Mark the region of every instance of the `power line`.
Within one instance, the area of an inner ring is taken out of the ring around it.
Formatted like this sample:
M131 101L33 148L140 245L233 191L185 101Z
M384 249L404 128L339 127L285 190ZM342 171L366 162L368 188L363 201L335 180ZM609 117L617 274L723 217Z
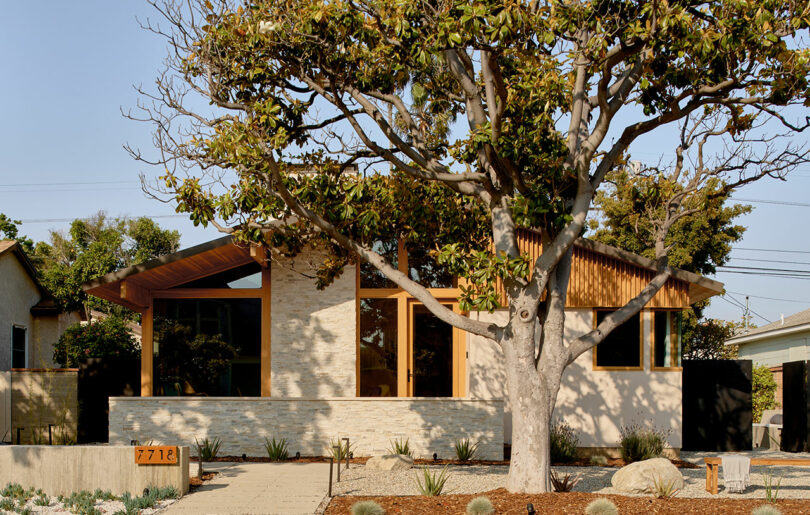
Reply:
M771 321L759 314L751 309L746 305L744 305L739 301L733 297L727 292L727 295L731 298L737 301L740 305L741 306L749 312L759 317L769 323L771 323Z
M736 266L728 265L724 265L718 268L730 269L747 270L759 271L776 272L786 272L802 274L810 274L810 270L785 269L779 268L757 267Z
M757 276L782 278L802 280L810 280L810 275L803 275L791 274L760 272L743 271L739 271L721 270L720 273L725 273Z
M770 252L787 253L810 254L810 251L787 250L775 249L750 248L736 247L732 250L755 251Z
M726 290L727 293L732 293L749 297L767 300L786 302L790 302L804 304L810 304L810 300L805 301L793 299L786 299L767 297L754 295L741 292L737 292Z
M87 219L87 217L79 217L75 218L62 218L40 219L35 219L21 220L21 223L44 223L67 222L71 222L77 219ZM161 219L170 218L187 217L187 215L179 214L175 214L171 215L150 215L128 216L128 218L140 218Z
M799 262L795 261L775 260L764 259L748 258L738 258L732 257L731 260L738 261L748 261L761 262L772 263L791 264L810 265L810 262Z
M37 183L18 183L0 184L0 187L25 187L48 186L71 185L83 185L106 184L140 184L140 181L128 181L117 180L113 181L100 181L78 182L73 181L69 182L59 182Z
M810 207L810 203L802 203L796 202L782 201L759 199L733 198L731 199L734 201L745 202L758 203L780 205L802 207Z

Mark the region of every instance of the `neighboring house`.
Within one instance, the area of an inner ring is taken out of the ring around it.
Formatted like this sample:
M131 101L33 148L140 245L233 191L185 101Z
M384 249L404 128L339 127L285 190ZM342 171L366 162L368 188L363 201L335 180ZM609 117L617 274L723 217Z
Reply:
M810 309L797 313L761 327L753 329L741 335L728 339L725 345L739 345L738 359L751 359L755 365L764 365L771 369L778 387L775 396L777 402L782 403L782 364L788 362L810 360Z
M152 440L193 445L196 438L221 437L225 454L263 454L264 437L286 438L293 453L324 455L330 438L349 437L356 455L384 454L393 439L407 438L418 456L450 456L454 439L469 437L480 442L482 459L501 459L504 444L511 442L511 417L505 401L505 378L500 348L490 340L467 334L440 321L414 299L371 268L349 265L330 287L317 291L311 268L320 255L312 249L293 259L268 258L257 248L239 247L226 237L100 277L83 286L88 293L143 313L141 396L110 399L110 444ZM720 283L678 270L643 311L611 334L596 351L583 354L567 371L554 414L579 432L581 447L616 448L620 426L637 423L667 430L671 447L681 448L681 384L679 312L689 305L723 291ZM576 243L568 294L566 332L570 339L591 330L601 317L635 297L655 274L652 260L586 239ZM434 296L458 311L458 281L440 271L429 254L394 242L377 248L404 272L430 286ZM522 251L537 257L541 248L538 234L521 230L519 241ZM505 321L507 311L469 313L479 320ZM223 355L226 348L236 348L236 355Z
M53 359L53 348L63 331L70 325L80 321L79 313L61 313L52 296L38 281L34 267L18 243L12 240L1 240L0 245L0 326L0 371L27 368L51 368L55 366Z

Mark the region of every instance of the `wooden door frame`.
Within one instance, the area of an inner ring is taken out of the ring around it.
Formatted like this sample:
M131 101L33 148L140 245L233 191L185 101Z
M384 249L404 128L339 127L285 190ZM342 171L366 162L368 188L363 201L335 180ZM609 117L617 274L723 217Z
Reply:
M412 298L405 298L406 310L399 312L400 318L405 317L407 331L399 331L404 334L404 338L400 338L398 344L404 339L405 345L398 348L398 375L402 377L400 384L404 383L403 396L414 397L414 380L409 380L409 373L414 367L413 361L414 355L413 351L414 343L414 307L424 303ZM466 333L458 328L451 326L452 333L451 348L452 398L464 397L466 393ZM454 312L460 313L458 299L446 299L438 298L440 303L450 306ZM403 373L403 364L405 368Z

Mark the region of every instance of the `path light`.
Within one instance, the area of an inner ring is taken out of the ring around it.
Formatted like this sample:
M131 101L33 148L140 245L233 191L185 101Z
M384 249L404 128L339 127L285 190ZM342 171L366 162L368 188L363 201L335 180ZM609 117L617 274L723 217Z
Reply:
M244 460L248 459L247 458L246 454L244 452L241 457Z
M436 461L437 461L438 457L437 453L434 452L433 455L433 460Z
M535 509L532 503L528 503L527 506L527 511L528 515L532 515L536 513Z
M298 460L302 457L301 456L300 452L296 452L295 455L295 459Z

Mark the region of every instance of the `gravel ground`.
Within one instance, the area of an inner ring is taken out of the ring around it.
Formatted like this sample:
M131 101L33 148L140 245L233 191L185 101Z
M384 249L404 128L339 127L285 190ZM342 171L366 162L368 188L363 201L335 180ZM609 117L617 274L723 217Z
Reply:
M355 466L341 472L341 481L333 486L333 495L418 495L419 491L416 485L416 478L422 474L419 468L396 472L366 471L364 466ZM770 472L775 482L782 478L777 498L810 498L810 467L772 467L754 466L751 470L749 487L741 494L725 492L721 471L719 497L738 498L765 498L763 475ZM503 465L477 466L465 466L451 465L446 468L450 474L443 493L462 494L484 492L505 486L508 467ZM619 469L604 467L553 467L556 474L579 474L580 480L573 490L584 492L627 495L612 488L610 482L612 475ZM685 486L677 497L700 498L715 498L705 488L705 468L702 464L705 456L719 456L719 453L691 453L683 452L680 459L702 465L699 469L679 469L684 476ZM759 458L810 458L808 453L795 454L772 451L758 451L744 454ZM443 467L429 466L430 471L440 471Z

